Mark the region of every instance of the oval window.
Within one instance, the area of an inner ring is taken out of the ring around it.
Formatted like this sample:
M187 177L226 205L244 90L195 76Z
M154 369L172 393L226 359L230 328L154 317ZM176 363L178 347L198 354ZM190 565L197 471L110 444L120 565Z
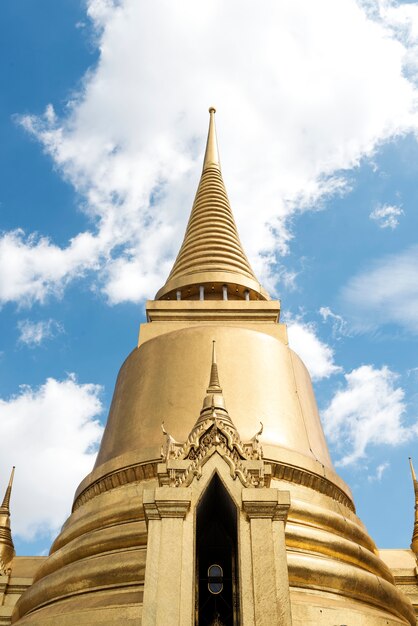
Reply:
M223 571L221 566L216 564L212 564L208 569L208 588L211 594L218 594L222 592L223 588Z

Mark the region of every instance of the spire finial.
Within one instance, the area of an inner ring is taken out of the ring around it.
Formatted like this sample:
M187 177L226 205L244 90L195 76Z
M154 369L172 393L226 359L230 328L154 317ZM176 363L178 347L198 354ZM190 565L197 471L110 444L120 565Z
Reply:
M215 346L216 342L214 339L212 342L212 359L210 376L209 385L207 389L207 393L221 393L222 391L220 384L216 359L216 350Z
M1 507L1 509L5 509L9 510L10 506L10 502L11 494L13 483L15 468L13 465L9 481L3 500Z
M417 479L413 464L412 459L413 458L409 457L409 461L411 472L412 478L414 482L418 480Z
M219 155L216 132L215 121L214 116L216 112L215 107L211 106L209 109L210 117L209 128L205 154L203 168L203 172L209 168L215 168L220 170L220 162Z
M413 532L412 539L411 548L418 560L418 481L415 472L411 457L409 457L409 460L413 482L415 498L415 515Z
M15 467L13 466L8 484L0 510L0 573L7 573L9 564L10 564L15 554L10 524L10 500L13 482Z
M200 415L195 425L195 427L206 421L208 419L214 419L214 416L223 423L234 429L236 429L232 422L225 405L225 401L223 395L223 391L219 379L216 357L216 343L214 339L212 342L212 358L209 383L203 403Z
M263 289L257 279L243 250L239 237L222 176L219 157L215 125L215 108L210 106L210 121L202 174L196 194L183 242L172 269L165 284L157 293L155 299L180 300L185 299L194 300L198 294L199 300L205 300L210 292L210 300L224 300L228 298L228 284L234 291L234 300L270 300L269 296Z

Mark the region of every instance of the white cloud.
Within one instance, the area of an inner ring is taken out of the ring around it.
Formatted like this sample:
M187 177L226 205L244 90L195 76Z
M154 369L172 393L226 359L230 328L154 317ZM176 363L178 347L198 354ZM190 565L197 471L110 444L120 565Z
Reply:
M391 228L393 231L399 224L399 220L400 216L404 214L404 211L399 207L395 205L385 205L381 206L379 205L369 214L369 218L377 222L380 228Z
M378 0L379 12L381 18L387 26L391 28L395 35L402 41L407 42L407 48L405 52L405 60L404 58L405 71L416 80L418 76L418 5L414 2L405 2L399 3L394 0Z
M54 338L58 334L64 332L63 326L57 321L52 319L46 320L42 320L38 322L34 322L28 319L18 321L17 326L20 334L18 340L19 343L24 344L30 347L36 347L42 344L45 340Z
M374 474L368 476L368 481L371 482L380 482L383 476L384 472L388 469L390 465L387 461L378 465Z
M322 413L325 433L330 442L337 444L343 455L337 465L344 466L352 464L365 457L369 446L382 444L396 446L418 436L418 422L412 425L406 425L404 421L406 406L404 399L404 390L397 385L398 375L384 365L380 370L370 365L364 365L345 375L346 387L336 392L328 407Z
M11 504L13 533L25 539L31 539L40 534L55 534L67 516L76 487L85 475L91 471L96 455L95 451L103 430L97 419L102 410L100 398L101 387L93 384L79 384L71 374L67 379L61 381L50 378L36 390L23 385L18 394L6 400L0 399L0 463L3 489L11 467L16 466L15 482Z
M288 331L289 345L301 358L305 364L311 376L312 380L318 380L329 377L341 371L341 367L337 366L334 361L334 353L331 347L324 343L317 337L315 326L311 323L304 323L300 321L290 321L288 324Z
M98 243L95 237L90 233L81 233L71 240L67 248L63 249L55 245L47 238L34 235L26 237L23 231L19 229L7 233L0 237L0 302L15 301L22 305L27 305L35 301L44 302L49 294L60 295L68 281L84 274L87 269L94 269L97 265Z
M349 334L348 325L346 321L343 317L338 314L334 313L329 307L320 307L319 312L324 322L330 321L332 324L332 334L334 338L338 339L342 336L348 336Z
M418 334L418 282L417 278L418 258L418 246L413 246L397 254L389 255L377 260L366 270L353 277L343 289L340 296L345 310L353 319L358 329L368 329L389 323L395 323L413 332Z
M98 270L99 282L112 303L151 296L162 285L181 241L199 175L207 122L207 106L216 103L224 176L245 249L265 286L274 292L276 278L271 272L279 254L286 252L291 237L288 219L296 210L306 210L323 197L346 189L339 172L354 167L385 140L417 127L415 86L403 73L410 39L387 22L383 10L373 18L354 0L304 0L266 1L261 9L249 0L214 1L184 0L174 3L158 0L150 4L142 0L88 0L87 6L100 52L99 63L86 74L79 94L74 96L64 118L58 118L49 104L43 117L23 116L20 123L38 139L64 178L72 183L82 199L82 206L96 226L88 233L82 233L61 249L45 238L24 240L21 233L6 233L0 241L4 249L4 275L0 277L0 301L43 301L49 294L60 295L68 281L90 269Z

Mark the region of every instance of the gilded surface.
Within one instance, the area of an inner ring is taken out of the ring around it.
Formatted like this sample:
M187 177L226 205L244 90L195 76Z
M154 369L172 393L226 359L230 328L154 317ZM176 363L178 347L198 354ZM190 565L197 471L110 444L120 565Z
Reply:
M260 421L264 424L263 443L271 446L272 456L277 445L304 456L294 465L308 464L310 459L317 462L321 473L328 467L332 472L332 465L324 438L309 376L299 358L282 342L259 330L238 327L194 325L158 336L146 342L131 353L120 371L104 436L96 464L96 468L114 458L124 455L136 448L146 450L149 459L158 459L161 445L161 422L176 439L181 441L187 438L201 405L201 389L207 385L207 363L201 356L215 338L219 357L223 364L222 373L225 399L236 426L244 440L249 440Z
M418 482L412 460L411 458L409 459L410 463L411 471L414 489L415 503L415 511L413 532L411 546L411 548L418 560Z
M264 299L268 297L257 280L241 245L221 173L214 119L215 109L211 108L209 130L203 170L183 242L176 260L166 283L156 296L156 300L163 298L176 299L178 290L182 299L194 298L199 299L199 287L204 286L207 298L222 293L223 285L229 286L229 298L244 298L245 289L251 290L251 299Z
M107 425L95 467L77 489L73 511L36 574L34 584L20 597L12 621L20 626L68 626L76 624L142 624L146 626L193 626L195 622L195 541L197 504L216 473L236 509L240 573L239 613L245 626L351 625L382 626L416 625L416 613L402 589L413 601L416 576L415 554L411 551L382 559L362 522L357 517L349 488L334 472L323 433L309 375L299 357L288 348L285 326L278 323L280 303L270 301L255 277L242 250L222 180L212 112L207 149L201 181L182 248L167 283L148 306L148 323L141 327L139 346L128 356L119 373ZM216 340L218 373L214 357L208 384L211 341Z
M0 509L0 575L8 575L10 568L10 564L15 554L14 546L12 538L10 522L10 501L13 482L14 472L15 468L13 467L8 485Z

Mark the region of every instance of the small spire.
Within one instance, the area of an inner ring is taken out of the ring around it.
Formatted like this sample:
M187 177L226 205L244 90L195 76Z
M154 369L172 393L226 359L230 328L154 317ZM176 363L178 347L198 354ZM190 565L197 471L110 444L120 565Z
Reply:
M209 168L215 168L220 170L220 163L216 131L215 120L214 116L217 110L213 107L210 107L209 110L210 116L209 129L208 134L205 154L203 166L203 172Z
M9 569L9 566L15 554L14 546L12 538L10 520L10 501L14 475L15 467L13 466L9 481L0 510L0 572L7 573Z
M10 506L10 502L11 494L13 483L15 468L13 465L9 481L3 500L1 507L1 509L7 509L9 512Z
M413 458L409 457L409 461L411 472L412 478L415 483L417 480L417 479L413 464L412 459Z
M415 513L414 526L412 538L411 549L415 554L418 559L418 482L412 461L411 457L409 457L409 460L414 489L415 499Z
M212 345L212 360L210 376L209 385L207 389L207 394L214 393L222 393L222 390L220 386L216 357L215 340L213 340Z
M198 419L195 426L208 419L214 419L215 416L221 421L228 424L231 427L235 428L230 418L225 405L222 388L220 384L216 359L216 355L215 340L212 341L212 358L209 385L206 391L206 395L203 401L203 405Z
M212 360L209 386L207 389L207 394L204 399L200 415L195 423L189 436L193 438L194 434L205 424L205 428L209 419L215 427L219 428L219 425L227 426L230 432L232 428L236 432L236 428L231 419L226 408L221 386L220 385L216 360L215 340L212 341Z

